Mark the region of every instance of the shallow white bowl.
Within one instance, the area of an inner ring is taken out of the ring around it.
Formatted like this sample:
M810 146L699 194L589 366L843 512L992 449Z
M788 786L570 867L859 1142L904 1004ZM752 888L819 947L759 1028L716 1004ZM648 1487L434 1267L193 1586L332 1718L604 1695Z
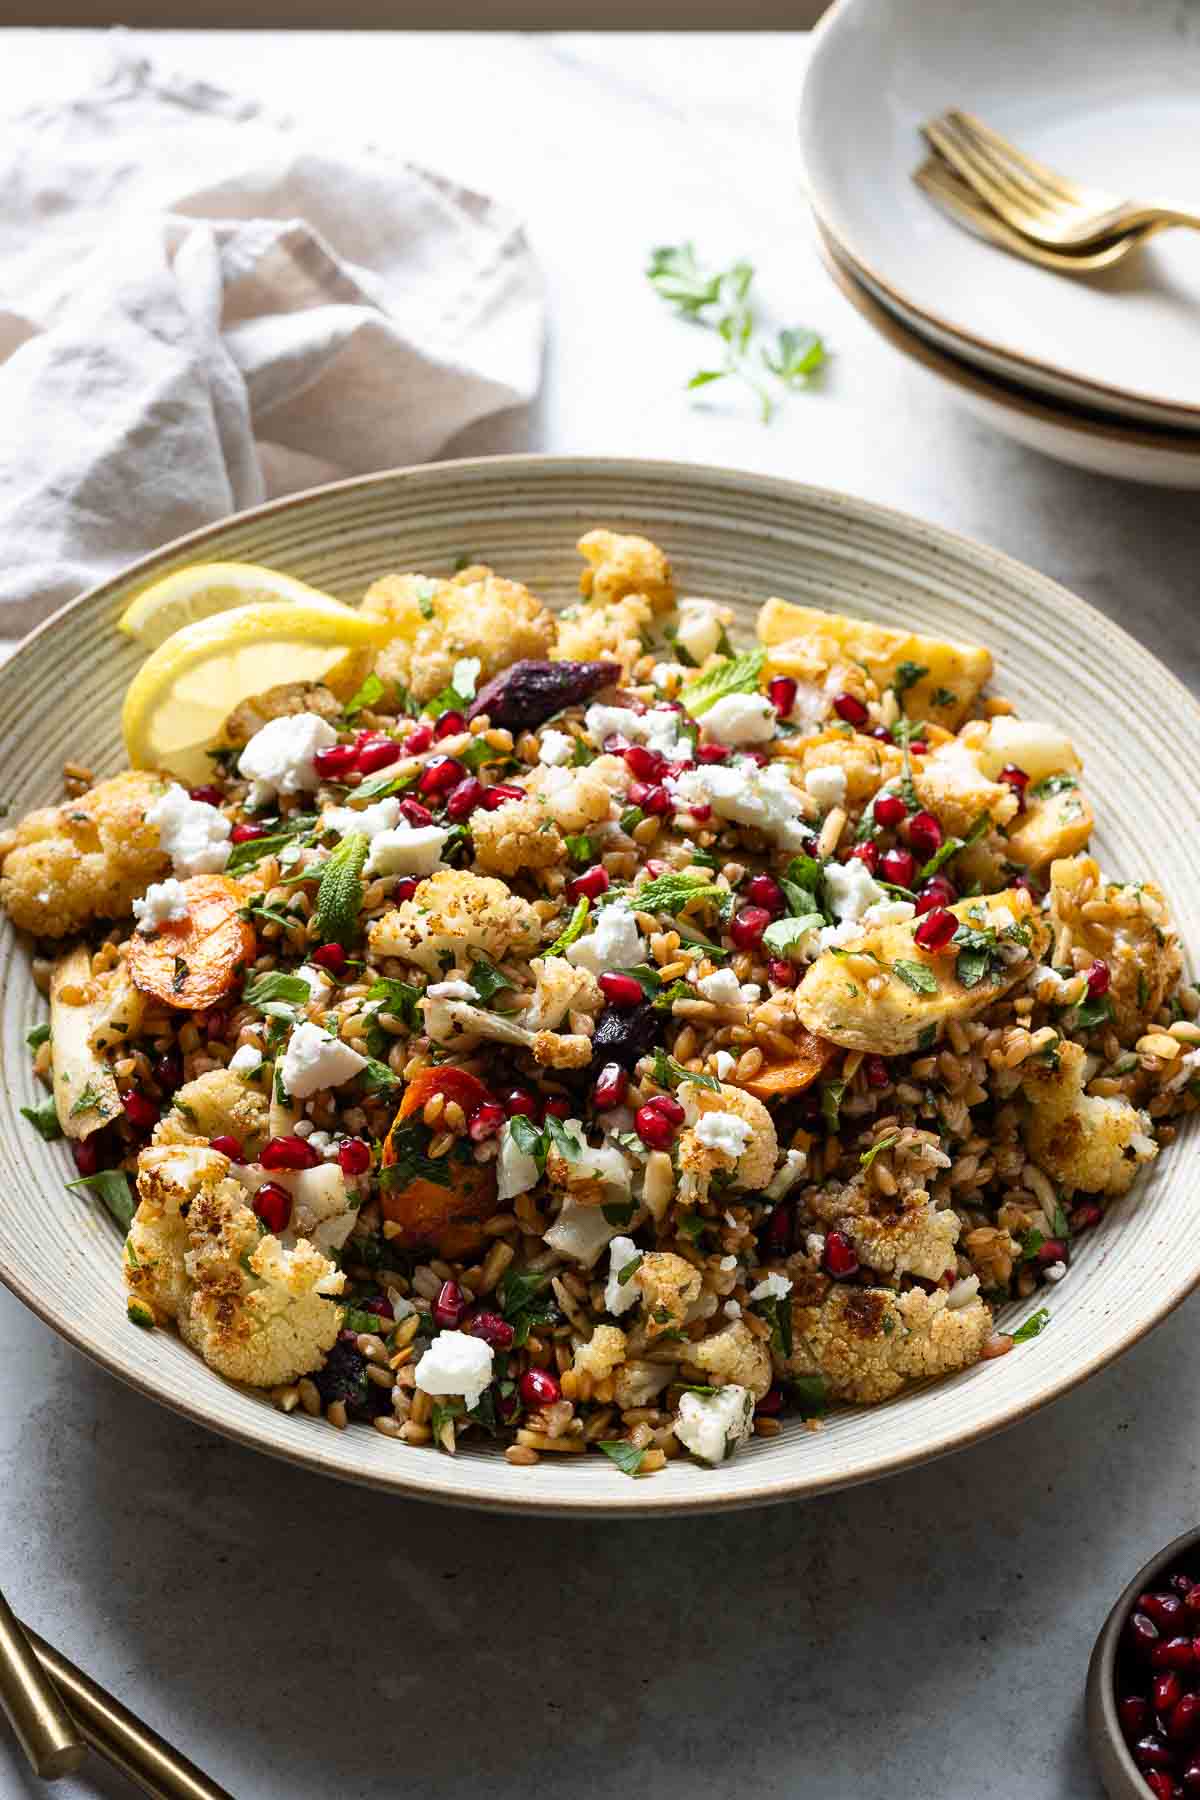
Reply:
M928 153L919 123L953 105L975 113L1037 158L1082 182L1140 199L1200 210L1200 9L1167 0L934 0L841 0L816 31L800 112L801 144L812 202L879 300L931 341L988 371L1065 400L1156 424L1200 429L1200 233L1171 231L1116 268L1087 275L1062 275L1040 269L983 241L946 218L913 183L911 174Z
M1101 824L1097 844L1107 870L1161 880L1187 939L1200 942L1200 839L1179 827L1192 806L1178 749L1200 736L1200 709L1174 677L1105 618L1047 579L985 547L858 499L740 472L628 460L500 457L374 476L268 506L181 540L72 604L28 639L0 673L0 716L12 723L0 744L0 788L13 816L58 797L61 762L74 757L105 773L120 768L119 701L139 655L113 632L114 621L134 590L174 566L209 557L272 564L351 601L385 569L449 571L459 554L488 561L561 605L577 591L576 537L594 523L645 532L668 549L683 587L737 606L748 627L760 600L772 594L988 643L998 658L998 686L1031 715L1051 715L1068 727L1084 757ZM129 1384L236 1440L341 1478L444 1502L514 1510L659 1512L743 1507L866 1481L969 1443L1019 1419L1101 1368L1162 1318L1200 1280L1200 1173L1189 1133L1163 1154L1150 1180L1086 1237L1070 1277L1046 1296L1053 1322L1039 1337L1008 1356L873 1409L841 1411L816 1433L794 1423L714 1471L681 1460L649 1479L631 1481L600 1456L512 1467L498 1453L472 1449L454 1458L397 1444L364 1427L338 1433L322 1421L282 1416L264 1397L220 1381L168 1331L140 1332L124 1319L118 1234L82 1194L63 1191L70 1172L64 1147L42 1145L17 1111L38 1096L23 1033L45 1010L32 982L28 949L5 924L0 933L1 1150L7 1169L0 1218L0 1278L63 1336Z

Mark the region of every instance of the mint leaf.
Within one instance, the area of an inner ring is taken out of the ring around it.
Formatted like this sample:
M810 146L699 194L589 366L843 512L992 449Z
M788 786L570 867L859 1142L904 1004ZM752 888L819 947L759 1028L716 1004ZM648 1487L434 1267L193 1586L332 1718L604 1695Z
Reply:
M256 864L265 857L277 857L282 850L291 845L301 847L310 842L317 822L315 815L294 814L290 817L286 825L280 825L261 837L232 845L225 873L232 875Z
M49 1040L51 1035L51 1028L48 1022L44 1022L31 1028L26 1035L27 1046L31 1049L36 1049Z
M1064 772L1049 775L1031 786L1028 791L1030 797L1041 799L1051 797L1061 792L1078 788L1079 783L1074 775Z
M271 970L258 975L246 987L243 994L243 1002L262 1011L270 1002L282 1002L290 1007L307 1005L312 997L308 983L304 978L276 970Z
M810 930L824 926L825 920L823 913L809 911L798 916L774 920L763 933L763 943L780 955L787 955L791 949L798 946Z
M719 699L732 693L757 693L766 657L766 650L760 647L721 661L681 689L679 698L692 717L698 718Z
M120 1170L104 1170L92 1175L65 1184L69 1190L85 1188L97 1193L115 1222L124 1232L128 1232L136 1208L127 1174Z
M601 1441L597 1447L613 1461L623 1474L634 1478L640 1472L645 1452L627 1441Z
M1050 1316L1047 1309L1041 1308L1027 1319L1012 1335L1012 1341L1014 1345L1028 1341L1033 1338L1037 1337L1050 1321Z
M344 708L344 717L349 720L365 708L374 708L385 692L385 685L378 675L371 671L366 677L363 683Z
M45 1142L57 1141L63 1134L59 1122L56 1104L51 1097L32 1107L23 1107L19 1109L22 1116L30 1122Z
M334 942L345 945L352 941L363 899L362 871L370 849L370 840L364 832L354 832L342 839L324 863L316 900L315 916L319 941L323 943Z
M813 375L822 369L828 359L824 340L815 332L801 328L784 328L779 331L774 354L767 350L762 350L762 359L765 367L789 388L797 389L807 385Z
M652 879L634 891L632 898L637 908L642 911L667 913L674 916L687 905L697 900L724 899L728 897L728 890L718 884L705 881L702 877L683 873L667 873Z
M549 957L559 956L583 935L591 911L590 902L586 897L581 897L577 903L569 921L560 935L545 953Z
M481 1000L486 1004L500 992L514 989L515 983L499 969L482 952L475 952L468 979Z
M892 965L893 971L912 991L920 993L934 993L938 991L938 982L933 972L926 964L905 960L897 960Z
M890 1147L899 1140L899 1132L892 1132L884 1135L860 1155L860 1165L864 1171L868 1169L881 1151Z
M660 1048L656 1048L654 1054L653 1078L657 1085L670 1091L687 1081L711 1091L721 1092L721 1084L716 1078L702 1074L694 1074L684 1068Z

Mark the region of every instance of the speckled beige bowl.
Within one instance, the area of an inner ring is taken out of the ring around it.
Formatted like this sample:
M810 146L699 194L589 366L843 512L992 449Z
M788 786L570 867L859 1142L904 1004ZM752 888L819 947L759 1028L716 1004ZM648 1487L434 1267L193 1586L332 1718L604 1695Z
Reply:
M58 796L60 764L73 757L104 773L121 767L118 710L139 654L112 627L134 591L170 568L201 559L247 559L276 566L351 601L385 569L448 571L460 554L490 562L560 605L575 593L579 564L571 546L586 527L602 524L644 532L668 549L683 589L734 604L750 626L757 603L772 594L988 643L997 656L997 686L1030 715L1052 716L1069 729L1086 760L1104 867L1126 877L1152 874L1163 884L1187 940L1200 944L1200 836L1181 827L1193 808L1181 758L1164 751L1200 741L1200 710L1172 674L1097 612L1040 575L984 547L863 501L760 476L667 463L508 457L419 468L340 485L261 509L178 542L72 604L34 634L0 672L0 793L14 815ZM1200 1279L1200 1168L1189 1131L1162 1156L1152 1176L1084 1240L1069 1279L1048 1294L1051 1326L1016 1352L873 1409L840 1412L817 1433L794 1423L714 1471L680 1460L657 1476L631 1481L600 1456L513 1467L487 1448L449 1456L399 1445L365 1428L338 1433L323 1422L279 1414L264 1397L226 1385L166 1331L143 1333L125 1322L116 1232L82 1194L63 1191L69 1163L62 1145L43 1146L17 1112L36 1095L23 1033L44 1012L30 975L28 950L5 925L0 935L5 1075L0 1104L0 1151L7 1165L0 1219L0 1277L65 1338L144 1393L242 1442L330 1474L415 1496L509 1510L669 1512L749 1506L868 1480L975 1441L1065 1392L1142 1337Z

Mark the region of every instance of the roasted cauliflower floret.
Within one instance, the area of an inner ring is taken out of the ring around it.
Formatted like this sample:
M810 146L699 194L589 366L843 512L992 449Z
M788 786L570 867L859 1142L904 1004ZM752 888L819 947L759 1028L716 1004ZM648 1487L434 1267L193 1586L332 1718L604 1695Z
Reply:
M733 1186L754 1190L765 1188L774 1172L778 1151L775 1123L763 1102L739 1087L723 1083L718 1091L689 1082L681 1085L677 1096L685 1108L685 1128L679 1137L678 1154L680 1172L679 1203L692 1206L706 1197L712 1176L718 1172L731 1176Z
M170 860L160 847L156 828L146 823L145 812L168 786L163 778L146 771L129 771L100 783L78 798L29 814L10 836L0 869L0 903L18 927L45 937L58 938L76 932L95 918L116 919L130 915L133 899L170 870Z
M154 1129L154 1145L192 1144L223 1135L233 1136L242 1147L248 1161L252 1160L269 1134L269 1070L264 1063L258 1086L226 1068L207 1071L176 1091L171 1106Z
M242 747L268 723L275 718L309 712L330 721L336 721L341 712L342 700L325 683L293 682L278 685L242 702L226 718L220 735L222 744ZM351 691L345 677L335 679L344 699Z
M485 1039L530 1051L540 1066L559 1069L585 1067L592 1059L591 1038L583 1033L559 1033L549 1030L532 1031L516 1020L465 1001L434 996L421 1000L426 1032L437 1043L462 1049L467 1039Z
M944 1292L929 1294L919 1287L899 1296L887 1289L855 1287L836 1284L820 1306L793 1305L793 1353L786 1363L787 1374L821 1374L835 1397L859 1403L881 1402L899 1391L908 1380L949 1374L976 1362L993 1327L988 1307L976 1298L957 1308L949 1308Z
M953 1209L938 1210L923 1196L909 1195L910 1203L888 1212L877 1206L877 1211L845 1221L844 1227L863 1263L881 1275L898 1278L906 1273L935 1282L956 1267L955 1249L961 1225Z
M632 1279L640 1291L646 1318L645 1335L649 1341L668 1330L680 1328L692 1303L699 1297L702 1281L699 1271L682 1258L670 1252L653 1251L644 1254Z
M627 1343L626 1334L618 1327L602 1324L597 1326L590 1340L576 1348L573 1364L573 1373L589 1375L596 1382L603 1380L624 1361Z
M432 581L418 575L391 575L373 584L362 601L362 612L385 620L396 634L376 658L375 671L383 682L406 687L419 700L429 699L452 681L455 661L469 656L480 660L479 685L517 660L547 658L555 635L555 619L524 586L498 576L484 566L475 566L459 572L450 581Z
M843 801L853 807L862 807L887 782L899 776L902 770L902 755L896 747L860 734L848 735L828 730L817 735L781 740L783 756L796 758L805 778L814 768L840 768L845 781ZM793 776L798 785L807 785L802 777Z
M965 837L982 813L987 812L995 825L1005 825L1017 815L1021 797L1014 787L992 780L985 771L981 743L962 737L945 742L927 756L913 759L912 778L920 805L934 814L947 831ZM978 723L966 729L981 735Z
M1094 858L1080 856L1053 862L1050 873L1050 915L1057 930L1068 929L1072 946L1108 963L1111 976L1109 992L1117 1031L1123 1042L1130 1041L1165 1003L1179 979L1183 960L1161 889L1153 882L1127 883L1105 882Z
M555 1031L570 1013L597 1014L605 1004L604 996L594 975L587 969L573 965L563 957L533 958L530 966L537 982L533 1000L522 1016L524 1024L532 1031Z
M1031 1158L1055 1182L1066 1189L1117 1196L1129 1190L1141 1165L1154 1159L1159 1149L1150 1134L1150 1120L1123 1097L1088 1096L1084 1091L1087 1054L1080 1045L1060 1039L1054 1058L1032 1057L1024 1065L1022 1088L1032 1107L1024 1126L1025 1145Z
M501 880L447 868L422 881L413 896L369 926L369 949L373 958L396 957L426 970L436 980L441 974L445 957L453 963L464 962L473 949L498 962L508 955L526 955L537 947L542 929L537 915L530 904L511 893Z
M124 1265L125 1284L161 1318L176 1320L190 1298L191 1284L184 1261L191 1245L188 1220L192 1206L203 1192L220 1198L223 1203L234 1207L245 1200L237 1184L228 1179L229 1159L201 1145L148 1147L139 1155L137 1181L139 1203L128 1232Z
M642 633L649 629L653 616L651 605L638 594L629 594L605 605L577 606L558 616L556 639L551 653L554 659L579 661L610 660L620 664L623 680L629 680L635 664L645 652Z
M582 832L608 821L613 813L613 791L602 772L592 767L573 769L554 767L537 767L530 773L526 790L547 812L556 825L565 832Z
M600 605L606 606L631 594L638 594L648 601L655 612L669 610L674 604L675 592L671 567L666 555L648 539L635 535L623 535L598 527L586 534L576 545L587 564L580 577L580 588L585 597Z
M754 1335L741 1319L732 1322L717 1333L694 1347L689 1353L690 1361L710 1375L716 1385L735 1384L747 1388L758 1402L767 1393L772 1381L772 1363L767 1341Z
M564 859L566 852L563 838L545 806L531 795L523 799L507 801L491 812L479 808L472 816L472 841L476 866L485 873L509 876L554 866Z

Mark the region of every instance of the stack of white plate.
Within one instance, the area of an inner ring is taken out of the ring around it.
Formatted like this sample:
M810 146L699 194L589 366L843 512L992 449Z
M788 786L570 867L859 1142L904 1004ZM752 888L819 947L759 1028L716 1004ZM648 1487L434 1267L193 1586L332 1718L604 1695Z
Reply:
M845 294L885 338L953 388L966 406L1021 443L1089 469L1163 485L1200 488L1200 233L1169 231L1109 271L1075 275L1043 270L976 237L944 216L911 180L927 153L920 122L954 105L976 114L1038 159L1087 184L1200 212L1200 5L1165 0L840 0L815 33L799 122L810 195L827 267Z

